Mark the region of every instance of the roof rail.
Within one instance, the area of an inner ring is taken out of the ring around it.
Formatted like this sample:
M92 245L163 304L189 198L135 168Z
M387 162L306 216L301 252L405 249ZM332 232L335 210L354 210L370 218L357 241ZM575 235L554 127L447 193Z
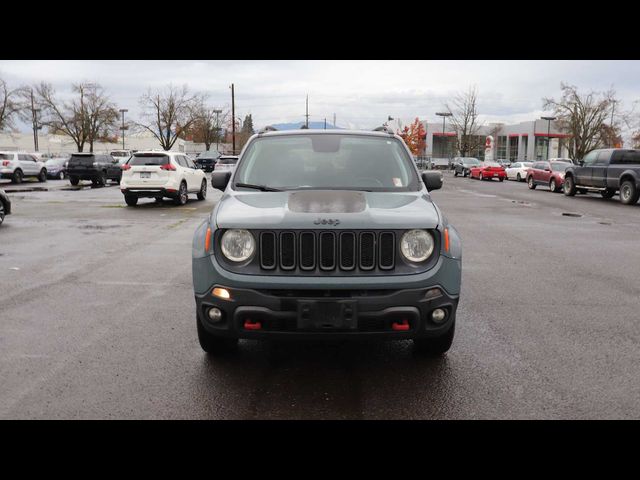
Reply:
M384 125L377 127L372 131L383 131L391 135L394 135L394 132L387 126Z
M269 125L265 127L258 132L260 134L270 131L276 131L278 130L274 127Z

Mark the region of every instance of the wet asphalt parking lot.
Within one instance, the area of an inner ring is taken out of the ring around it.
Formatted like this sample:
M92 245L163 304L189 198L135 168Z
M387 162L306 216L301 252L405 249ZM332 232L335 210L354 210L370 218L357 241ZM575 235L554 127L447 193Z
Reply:
M137 208L126 207L118 187L72 189L66 181L13 185L0 181L11 197L14 211L0 229L0 418L103 419L563 419L639 418L640 414L640 287L638 283L640 206L625 206L594 194L566 197L541 187L530 192L524 183L470 180L446 174L443 188L432 195L463 238L463 282L454 343L447 355L439 359L422 358L413 354L410 342L329 342L281 343L242 341L236 356L213 359L203 353L197 341L191 278L191 240L194 229L213 207L221 193L210 190L204 203L192 198L184 208L143 199Z

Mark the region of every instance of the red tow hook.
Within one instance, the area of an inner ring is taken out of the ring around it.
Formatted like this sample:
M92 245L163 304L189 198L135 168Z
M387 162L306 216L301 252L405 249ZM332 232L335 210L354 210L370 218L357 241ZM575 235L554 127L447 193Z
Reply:
M392 325L392 329L396 331L406 331L410 329L410 326L408 320L404 319L399 322L393 322Z
M249 330L259 330L263 327L262 326L260 321L254 321L247 319L244 323L244 329Z

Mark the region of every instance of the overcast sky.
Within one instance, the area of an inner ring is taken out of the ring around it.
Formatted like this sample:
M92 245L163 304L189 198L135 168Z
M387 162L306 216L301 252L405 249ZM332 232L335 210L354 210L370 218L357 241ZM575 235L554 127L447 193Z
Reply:
M382 124L388 116L409 120L419 116L422 120L437 121L435 114L458 92L476 84L479 92L479 111L486 121L517 122L537 118L544 113L541 109L543 96L559 96L561 80L576 85L581 89L605 90L614 87L625 108L631 108L633 102L640 99L640 61L304 61L54 61L0 61L0 76L12 86L46 81L51 82L60 94L68 93L72 82L84 80L101 83L120 108L128 108L130 118L135 119L139 110L138 99L149 87L156 88L171 83L178 85L187 84L191 90L209 93L212 106L230 107L230 84L235 83L236 115L242 118L251 112L256 128L273 123L303 121L305 111L305 95L309 95L310 121L331 121L335 112L338 127L371 128Z

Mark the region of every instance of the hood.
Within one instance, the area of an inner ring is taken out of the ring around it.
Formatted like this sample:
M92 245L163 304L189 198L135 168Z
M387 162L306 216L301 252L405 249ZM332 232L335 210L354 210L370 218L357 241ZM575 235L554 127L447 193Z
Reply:
M339 190L305 190L284 192L247 192L227 191L217 206L216 215L216 223L219 228L238 228L259 229L263 228L284 229L380 229L435 228L439 223L439 216L428 193L424 191L395 193L387 192L366 192Z

